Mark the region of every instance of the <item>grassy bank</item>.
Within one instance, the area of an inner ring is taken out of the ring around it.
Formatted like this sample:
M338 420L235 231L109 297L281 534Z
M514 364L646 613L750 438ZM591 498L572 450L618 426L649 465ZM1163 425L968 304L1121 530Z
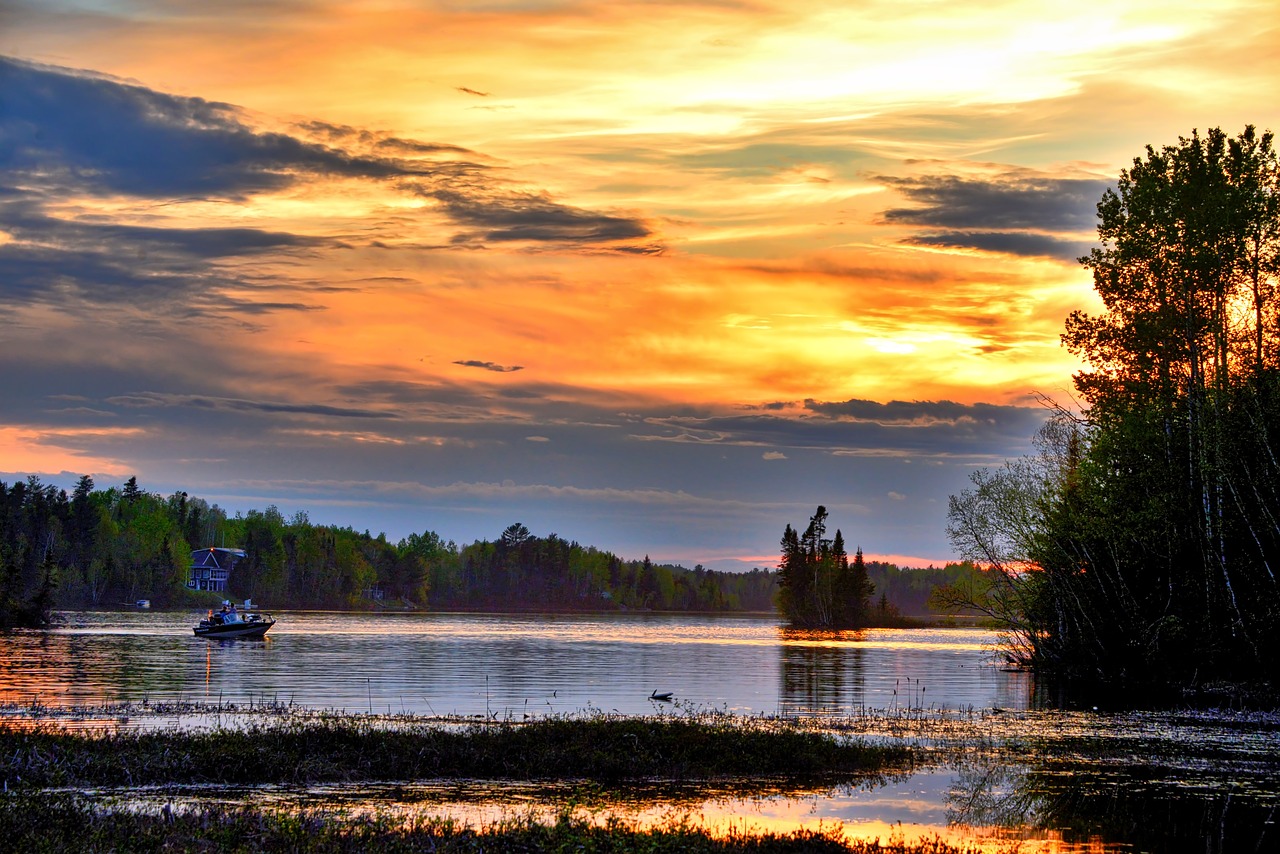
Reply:
M212 731L114 732L94 736L38 729L25 732L0 732L0 777L9 787L126 786L190 783L306 783L414 780L445 778L547 780L583 778L611 782L656 778L679 780L730 778L814 779L910 769L913 755L907 748L864 744L761 720L669 718L600 718L546 719L525 723L475 723L453 728L410 722L395 727L377 726L360 718L336 717Z

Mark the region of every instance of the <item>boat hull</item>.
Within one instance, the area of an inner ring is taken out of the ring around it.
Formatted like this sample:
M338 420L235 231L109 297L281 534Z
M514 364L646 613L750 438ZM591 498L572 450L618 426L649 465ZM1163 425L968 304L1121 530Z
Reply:
M269 629L275 624L276 620L261 620L230 623L206 625L204 621L193 629L195 635L200 637L224 639L241 638L262 638Z

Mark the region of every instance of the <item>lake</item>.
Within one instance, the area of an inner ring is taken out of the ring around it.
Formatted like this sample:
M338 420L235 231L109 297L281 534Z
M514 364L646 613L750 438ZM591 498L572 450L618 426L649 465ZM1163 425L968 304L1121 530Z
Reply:
M644 823L684 814L714 827L747 826L779 830L842 824L853 837L943 838L991 850L1086 851L1177 850L1181 840L1196 839L1204 851L1280 850L1274 820L1280 813L1280 718L1239 713L1120 712L1044 707L1030 675L998 667L993 633L976 629L925 629L824 633L788 630L769 617L627 613L606 615L277 613L280 623L261 641L206 641L191 634L200 612L65 613L54 629L0 634L0 705L53 707L126 703L258 706L269 704L377 715L405 714L515 720L544 715L611 713L638 715L710 712L796 717L817 726L873 738L908 738L919 744L973 744L905 777L818 791L761 797L663 787L598 812ZM565 787L474 783L225 791L101 792L103 799L195 804L239 799L294 808L322 805L357 812L448 815L476 822L538 810L549 817L574 793ZM160 718L150 724L209 725L208 716ZM673 703L649 699L653 691L673 693Z
M191 632L202 612L65 612L59 626L47 632L20 632L0 641L0 702L63 705L176 700L233 703L270 701L359 712L509 716L590 711L648 714L666 707L647 698L654 690L699 709L717 709L740 714L841 714L857 708L944 707L1027 708L1031 684L1026 674L1002 672L992 664L993 633L972 629L871 630L854 634L783 630L774 619L755 616L698 616L655 614L566 615L278 613L280 621L262 641L206 641Z

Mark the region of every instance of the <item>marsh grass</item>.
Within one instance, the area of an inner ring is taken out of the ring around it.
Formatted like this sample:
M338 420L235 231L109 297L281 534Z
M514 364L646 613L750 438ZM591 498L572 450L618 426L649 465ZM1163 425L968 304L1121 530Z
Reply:
M0 730L0 835L9 850L55 851L284 850L303 852L405 851L762 852L816 851L951 854L953 847L884 845L847 840L839 830L800 830L786 835L739 829L721 835L678 819L654 829L610 818L599 824L575 815L577 805L610 799L608 792L675 782L730 787L739 792L773 791L822 782L875 780L911 769L913 753L907 748L872 745L770 719L745 719L713 714L698 716L548 718L528 722L472 721L465 723L378 720L356 716L312 716L210 731L191 730L70 732L51 724ZM72 789L282 784L307 785L450 779L509 781L580 781L554 820L508 819L480 828L446 819L345 814L339 810L290 810L202 805L148 811L66 791Z
M365 718L337 716L206 731L106 732L95 736L36 727L21 731L0 731L0 778L7 787L126 786L203 783L235 784L347 782L453 778L543 780L585 778L607 782L660 778L676 781L727 778L821 779L910 770L914 755L908 747L872 744L790 726L768 719L656 717L551 718L528 722L476 722L450 727L410 721L391 727Z
M718 836L681 820L645 830L616 819L599 826L563 813L556 821L546 823L515 817L480 828L446 819L424 818L406 825L374 819L350 820L338 814L319 812L289 814L242 809L211 808L155 815L97 810L66 794L11 793L0 798L0 835L10 850L98 852L119 851L141 852L182 850L232 852L285 851L313 854L336 852L440 852L444 854L503 851L538 852L688 852L694 854L705 852L830 852L834 854L963 854L967 851L937 839L917 843L849 840L840 828L795 831L786 835L739 828Z

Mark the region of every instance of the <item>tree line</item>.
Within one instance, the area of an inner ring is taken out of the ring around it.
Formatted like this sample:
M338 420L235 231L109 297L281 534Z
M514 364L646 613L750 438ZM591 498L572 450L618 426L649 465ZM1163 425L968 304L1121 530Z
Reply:
M220 545L245 551L231 574L227 596L281 607L343 609L381 606L469 610L657 610L711 612L770 612L781 604L783 617L798 624L820 626L805 613L797 620L790 609L814 608L839 617L826 626L899 625L903 614L925 615L932 590L971 571L959 565L938 569L907 569L843 554L843 536L826 540L824 507L804 537L795 536L822 564L816 588L778 585L781 578L810 578L798 569L810 553L783 555L782 571L758 568L740 574L629 559L552 534L538 537L516 522L495 538L460 546L428 529L395 542L347 527L314 524L301 512L287 518L274 506L230 516L218 506L180 490L167 497L144 490L132 476L121 487L96 488L91 476L82 476L71 493L33 477L10 484L0 482L0 628L44 623L52 609L119 607L146 598L156 607L207 607L225 594L193 591L187 587L192 550ZM840 610L825 600L804 605L801 589L829 594L852 581L861 593L844 601L857 610Z
M1084 413L1056 410L1037 437L1035 454L974 475L972 487L950 501L949 530L959 552L996 570L978 584L951 590L953 600L981 606L1000 618L1008 633L1011 656L1040 670L1112 684L1196 687L1215 680L1254 681L1280 679L1280 283L1280 169L1271 135L1248 127L1234 138L1217 128L1158 149L1148 146L1097 204L1099 246L1082 260L1105 307L1101 314L1071 313L1061 340L1087 367L1074 377Z
M71 494L34 477L10 485L0 481L0 627L42 624L52 608L112 607L146 598L157 607L205 604L223 594L203 594L187 589L191 552L200 547L225 546L245 551L231 573L227 595L296 608L356 608L378 603L416 608L743 611L772 610L776 573L763 569L733 573L631 560L551 534L540 538L516 523L493 541L481 540L462 547L429 530L395 542L347 527L312 524L304 512L287 519L273 506L230 517L223 509L181 491L167 497L144 491L133 476L120 488L96 489L92 477L82 476Z

